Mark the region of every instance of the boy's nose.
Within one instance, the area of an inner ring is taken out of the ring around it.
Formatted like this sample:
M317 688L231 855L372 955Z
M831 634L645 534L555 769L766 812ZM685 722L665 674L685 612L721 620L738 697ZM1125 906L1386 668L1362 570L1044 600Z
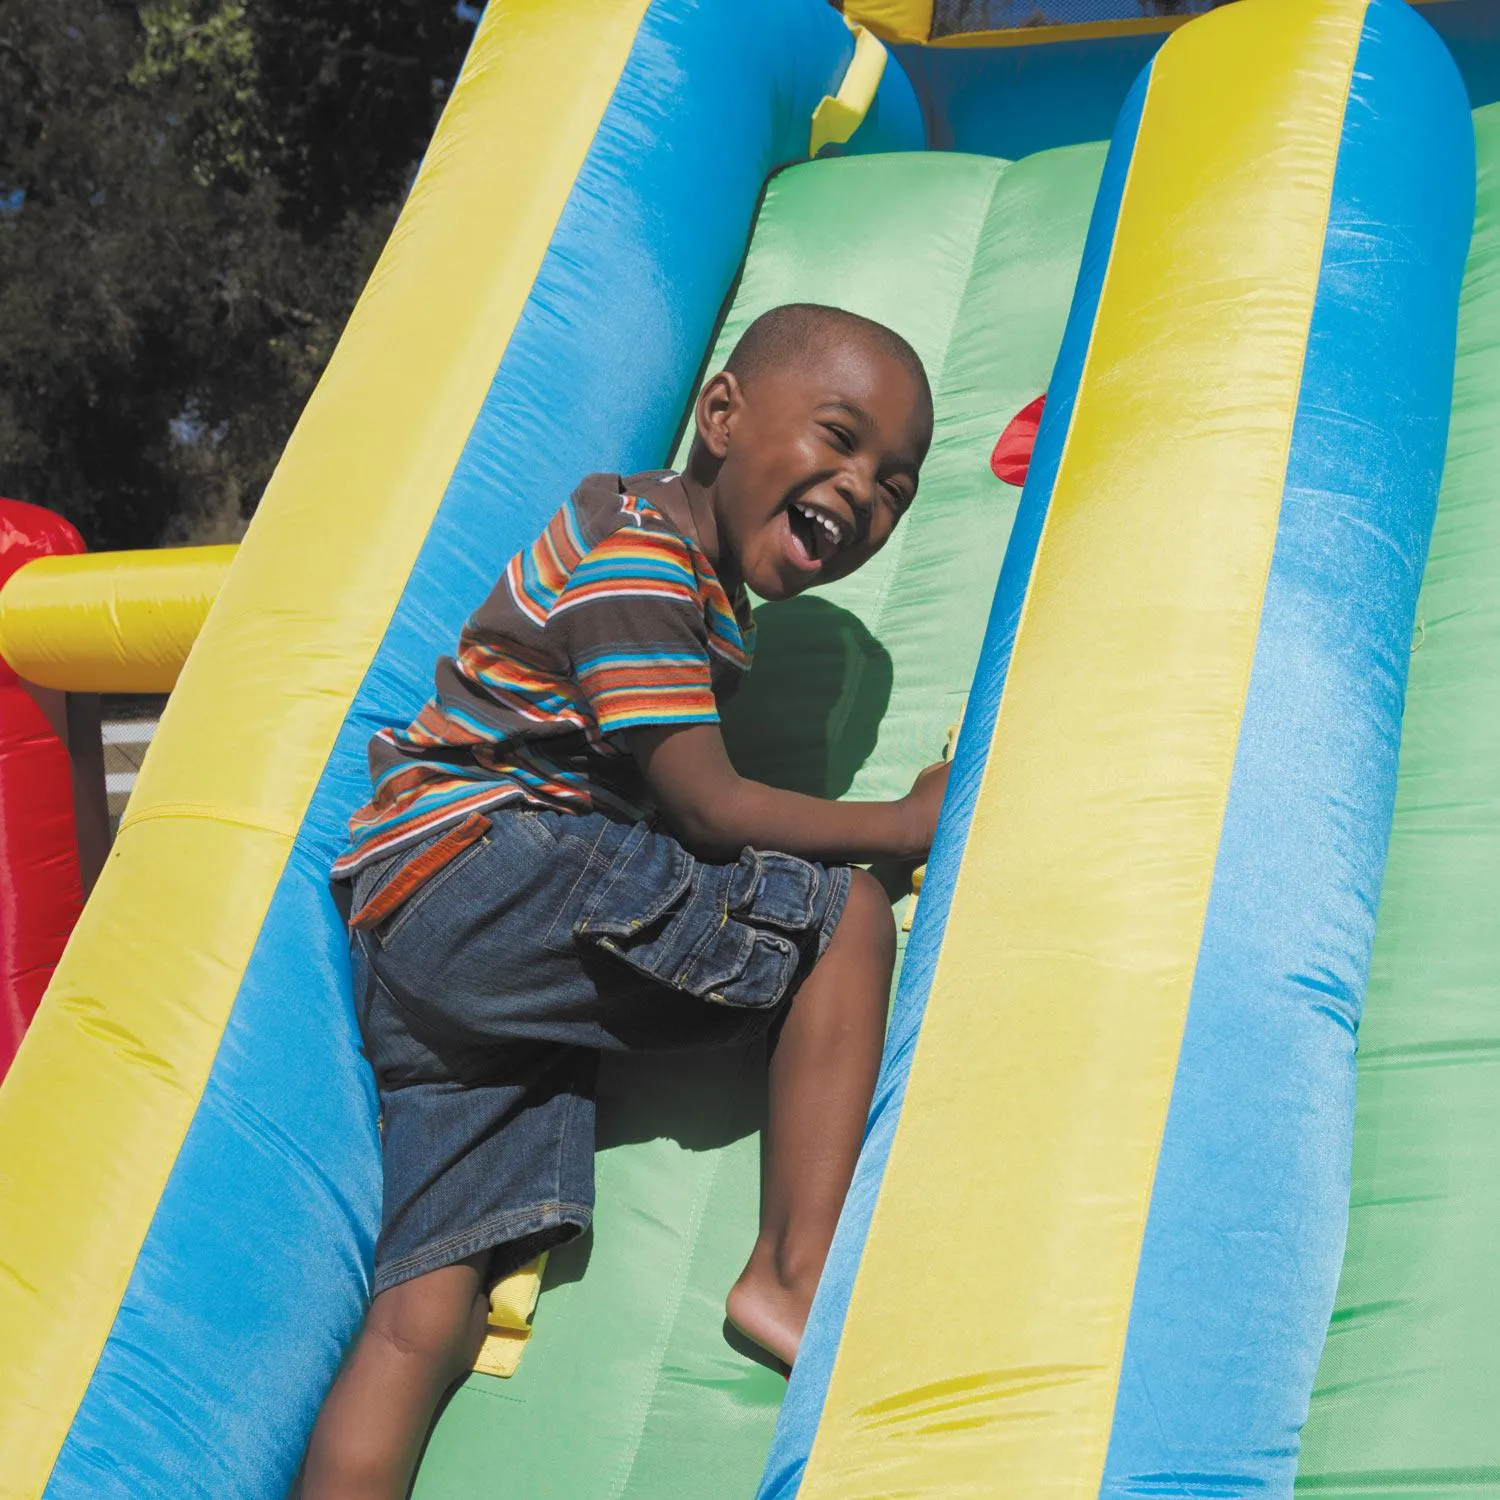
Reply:
M838 492L849 506L859 527L862 531L875 502L875 479L872 472L866 472L863 466L850 466L840 477L837 487Z

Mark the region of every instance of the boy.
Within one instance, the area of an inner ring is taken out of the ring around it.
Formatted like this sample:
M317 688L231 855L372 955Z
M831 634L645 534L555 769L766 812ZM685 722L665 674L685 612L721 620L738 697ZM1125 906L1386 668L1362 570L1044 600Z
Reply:
M844 805L740 779L726 756L714 700L748 668L754 639L747 590L774 601L851 573L881 549L912 500L932 431L931 389L912 348L883 325L831 308L797 303L760 316L697 399L695 437L686 473L588 478L532 547L517 555L437 672L437 692L414 724L371 741L373 799L352 821L353 846L333 871L352 884L356 1008L382 1101L385 1198L370 1317L320 1413L304 1466L303 1497L404 1496L437 1401L471 1366L486 1327L488 1284L587 1228L592 1207L593 1075L599 1049L705 1047L772 1038L760 1235L726 1303L730 1321L781 1360L791 1363L852 1173L880 1057L895 941L890 906L879 884L854 863L926 857L946 784L946 767L929 767L899 802Z

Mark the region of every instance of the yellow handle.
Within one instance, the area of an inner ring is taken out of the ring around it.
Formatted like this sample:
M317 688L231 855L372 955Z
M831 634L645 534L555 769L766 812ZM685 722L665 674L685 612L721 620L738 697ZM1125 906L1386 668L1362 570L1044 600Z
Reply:
M836 96L824 96L812 114L809 156L814 158L825 145L846 143L864 119L875 97L888 55L884 45L870 30L856 24L854 54Z
M536 1307L548 1257L545 1251L540 1257L494 1283L489 1292L490 1308L488 1323L491 1328L520 1332L529 1329Z
M501 1378L514 1377L531 1335L531 1326L548 1257L545 1251L539 1258L497 1282L490 1289L490 1308L486 1337L475 1360L474 1369L481 1373Z

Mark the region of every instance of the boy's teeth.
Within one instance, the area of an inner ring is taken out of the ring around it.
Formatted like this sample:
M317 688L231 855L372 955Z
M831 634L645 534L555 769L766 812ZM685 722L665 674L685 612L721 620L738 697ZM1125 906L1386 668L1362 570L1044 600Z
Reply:
M836 541L840 538L839 528L831 519L808 507L799 505L797 509L809 521L821 526L830 538Z

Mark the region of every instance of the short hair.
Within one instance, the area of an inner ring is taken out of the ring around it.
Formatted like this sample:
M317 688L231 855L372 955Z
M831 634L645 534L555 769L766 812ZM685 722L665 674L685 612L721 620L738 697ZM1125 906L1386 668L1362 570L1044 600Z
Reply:
M725 369L746 385L767 367L792 365L836 338L852 336L863 339L904 368L932 408L931 386L920 358L907 340L884 324L840 308L814 303L787 303L760 314L746 328L726 361Z

